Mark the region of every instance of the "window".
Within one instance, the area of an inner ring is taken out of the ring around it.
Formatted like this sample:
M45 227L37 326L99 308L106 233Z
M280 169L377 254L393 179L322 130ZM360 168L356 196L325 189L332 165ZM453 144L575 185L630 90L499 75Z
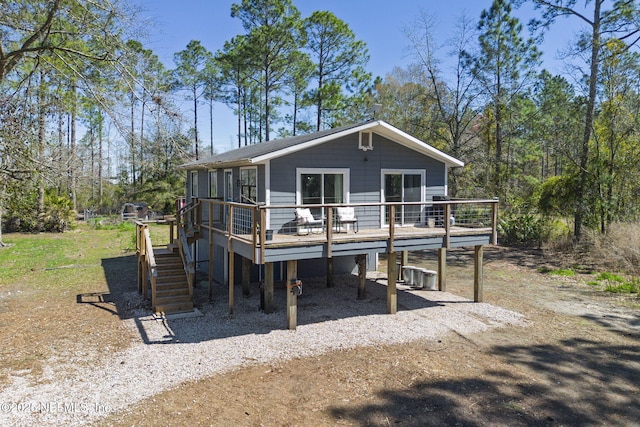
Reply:
M197 198L199 194L198 193L198 171L192 171L191 174L191 198Z
M364 151L373 150L373 146L372 133L373 132L361 131L359 135L359 146L358 148Z
M241 203L257 203L257 168L246 168L244 169L240 169L240 185Z
M348 183L349 169L298 169L297 173L298 175L297 204L323 204L348 203ZM321 208L310 208L315 217L324 217L324 210Z
M388 171L382 170L382 201L387 203L394 202L402 203L413 202L423 202L425 174L423 170L410 170ZM422 224L422 210L420 204L414 205L404 205L396 207L395 220L396 224L401 225ZM390 207L385 205L384 214L384 224L389 224Z
M209 171L209 197L213 198L217 198L218 196L218 171L214 169Z

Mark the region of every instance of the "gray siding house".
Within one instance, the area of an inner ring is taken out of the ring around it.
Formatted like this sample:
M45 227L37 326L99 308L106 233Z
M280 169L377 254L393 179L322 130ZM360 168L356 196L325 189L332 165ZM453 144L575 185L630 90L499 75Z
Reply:
M247 146L185 164L183 168L187 174L186 201L212 199L224 202L284 207L266 210L265 221L269 236L295 235L301 232L294 210L296 206L309 205L315 218L325 218L330 205L353 205L359 229L385 228L389 221L389 207L382 204L393 202L403 204L394 214L394 226L427 224L425 206L436 196L440 197L448 195L447 180L449 168L464 166L462 162L440 151L380 119L363 123ZM209 243L205 237L197 241L196 257L199 269L212 271L214 280L223 283L228 280L228 240L220 236ZM325 264L317 252L306 255L296 247L299 277L326 274ZM336 273L353 272L357 270L352 253L346 251L344 255L334 254L332 267ZM363 252L368 256L368 268L373 268L380 250L370 248ZM276 266L274 274L283 277L282 267ZM219 218L228 215L225 211L216 214ZM250 218L247 222L247 234L251 225ZM288 255L283 253L281 261L287 260ZM206 266L213 259L214 267Z

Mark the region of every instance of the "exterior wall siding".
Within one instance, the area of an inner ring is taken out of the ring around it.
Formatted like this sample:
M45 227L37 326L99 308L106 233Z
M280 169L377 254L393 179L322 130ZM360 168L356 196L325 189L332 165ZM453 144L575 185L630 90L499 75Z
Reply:
M425 200L430 200L433 195L444 195L446 186L445 178L446 168L444 163L423 155L376 134L373 135L373 150L364 152L358 149L358 132L335 141L331 141L312 148L275 159L271 161L271 182L270 205L283 205L296 204L296 168L348 168L350 172L350 187L348 191L350 203L380 202L382 176L381 169L420 169L425 170ZM357 208L356 213L360 227L376 227L380 225L380 211L368 208L366 214L363 208ZM288 227L294 218L294 212L275 211L270 217L270 228L276 230Z

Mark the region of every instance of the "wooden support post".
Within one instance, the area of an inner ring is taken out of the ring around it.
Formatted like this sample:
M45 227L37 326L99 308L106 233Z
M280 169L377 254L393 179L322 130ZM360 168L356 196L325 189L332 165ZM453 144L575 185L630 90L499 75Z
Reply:
M235 282L234 273L234 262L235 254L233 250L229 250L228 253L228 281L229 303L229 314L233 316L234 296L234 280Z
M138 266L139 266L140 288L142 295L144 301L148 298L147 268L146 263L146 255L141 255L139 259Z
M331 258L327 258L326 283L328 288L331 288L335 286L334 275L334 267L333 258L329 257Z
M474 302L482 302L483 298L483 245L477 245L474 249Z
M297 260L288 260L287 263L287 328L290 330L295 330L297 325L297 295L292 291L291 284L293 280L297 280Z
M209 249L208 247L209 252L208 263L209 261L208 286L208 297L209 301L213 301L213 271L214 273L213 264L214 255L213 257L214 250L213 239L213 204L209 204L209 210L208 214L209 222L208 237Z
M366 299L366 273L367 255L363 254L356 257L358 266L358 288L357 299L362 300Z
M263 292L264 302L263 300L264 306L263 305L264 312L268 314L274 312L274 265L271 261L265 264L265 274L263 286L264 286Z
M387 258L388 281L387 292L387 314L395 314L397 311L397 292L396 283L397 279L396 262L397 257L395 252L389 252Z
M402 267L408 266L409 264L409 259L408 261L409 255L409 251L405 251L407 250L401 252L400 271L402 271Z
M243 257L242 260L242 293L243 297L248 298L250 295L250 280L251 264L251 260Z
M438 291L446 291L446 258L447 248L440 248L438 251Z

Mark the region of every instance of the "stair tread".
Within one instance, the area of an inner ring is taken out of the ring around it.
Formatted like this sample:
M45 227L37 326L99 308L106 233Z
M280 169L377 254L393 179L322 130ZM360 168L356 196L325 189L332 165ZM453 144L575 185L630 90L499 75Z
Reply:
M188 312L193 311L194 307L192 302L180 302L178 303L166 303L156 304L155 312L158 313L172 314L184 312Z
M192 299L190 295L186 294L187 295L176 295L160 296L156 296L156 305L161 304L173 303L192 302Z

